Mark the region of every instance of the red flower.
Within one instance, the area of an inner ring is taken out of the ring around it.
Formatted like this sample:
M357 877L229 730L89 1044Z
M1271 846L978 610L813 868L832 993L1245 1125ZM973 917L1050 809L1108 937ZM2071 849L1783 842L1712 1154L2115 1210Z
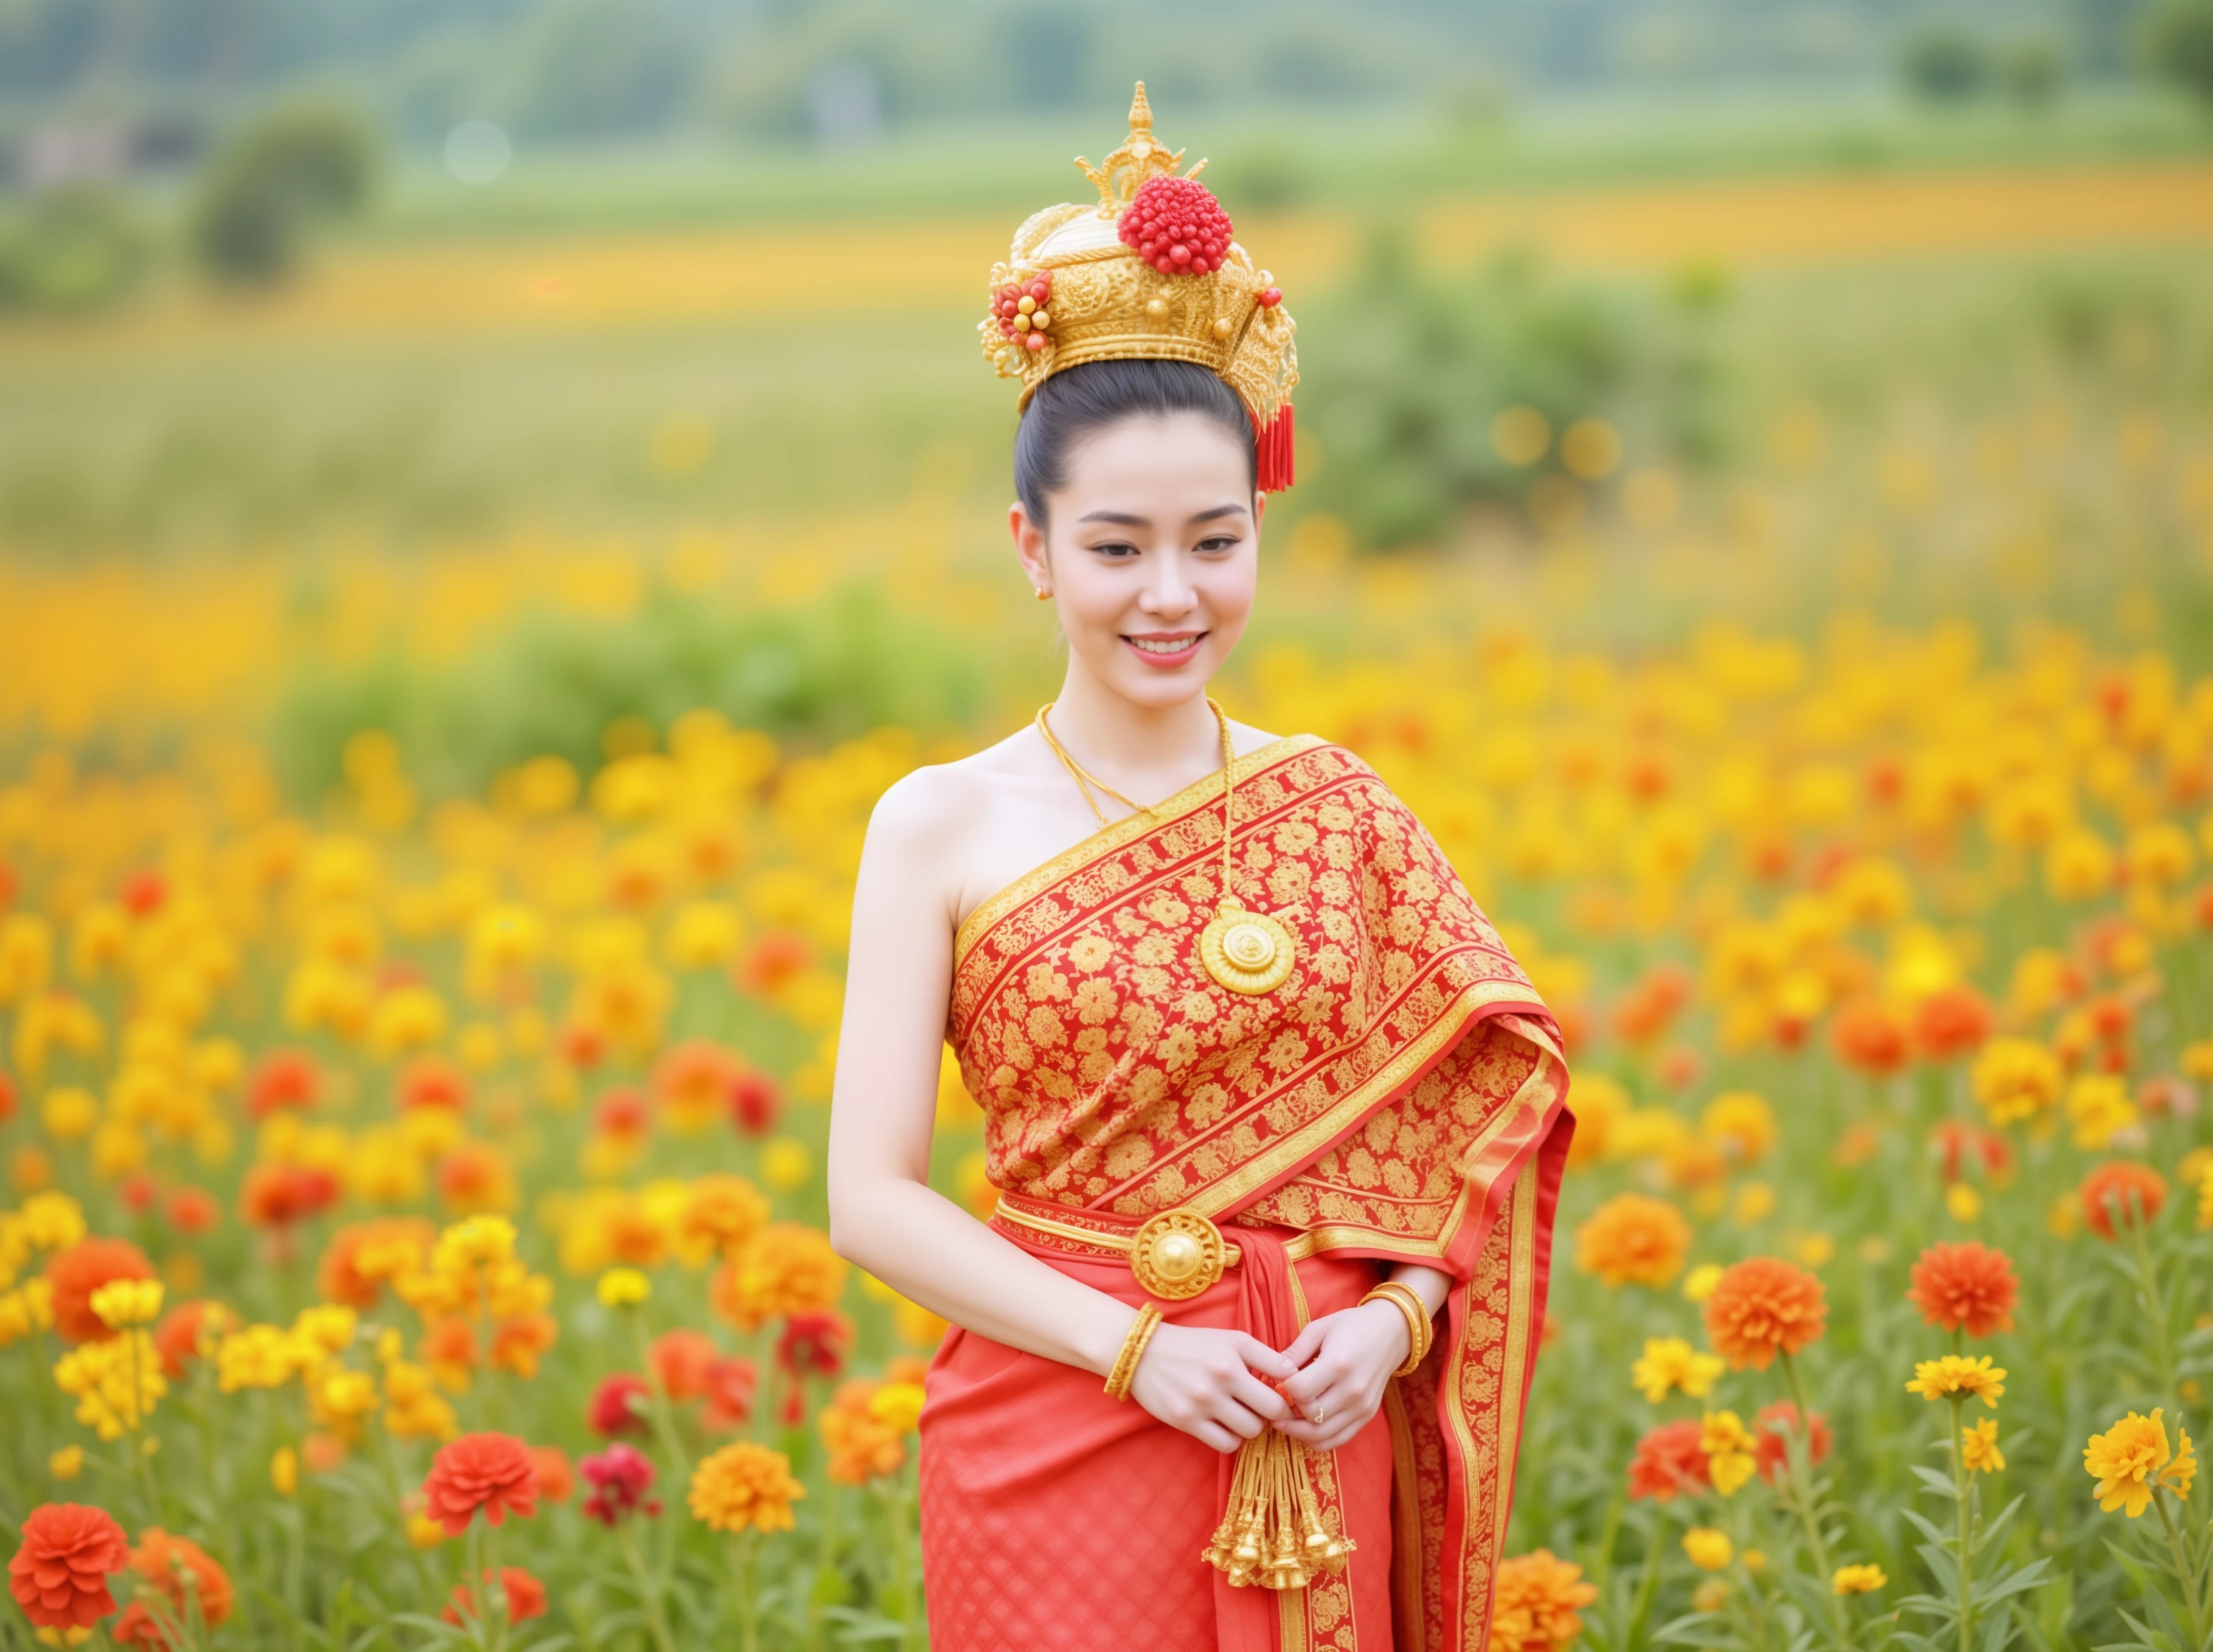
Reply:
M659 1499L648 1500L645 1496L657 1477L654 1466L634 1448L619 1442L595 1454L585 1456L577 1465L578 1472L594 1489L581 1507L584 1515L613 1528L621 1516L636 1511L656 1516L662 1508Z
M1908 1297L1920 1310L1927 1323L1978 1338L2013 1328L2012 1310L2018 1298L2019 1285L2006 1253L1976 1242L1940 1242L1927 1248L1913 1265Z
M709 1370L718 1356L713 1339L700 1331L679 1327L655 1338L649 1351L657 1383L672 1400L690 1400L706 1393Z
M1995 1015L1987 1000L1973 986L1963 984L1939 990L1920 1003L1914 1014L1913 1035L1916 1045L1929 1060L1941 1062L1954 1060L1973 1052L1989 1038L1995 1024Z
M167 1202L166 1215L169 1224L180 1235L196 1236L212 1231L221 1222L221 1208L215 1196L205 1189L190 1185L174 1189Z
M142 869L127 875L118 887L120 903L135 917L144 917L159 909L168 899L168 883L159 871L152 869Z
M782 1106L781 1091L773 1079L762 1072L747 1070L740 1072L729 1085L729 1104L733 1125L743 1133L753 1137L765 1134L774 1125Z
M466 1077L451 1064L436 1058L424 1058L412 1063L403 1071L399 1081L398 1102L402 1110L436 1106L459 1113L466 1106L469 1091Z
M93 1235L49 1258L45 1275L52 1285L54 1331L65 1343L75 1344L104 1340L113 1334L92 1310L89 1297L101 1287L117 1279L154 1279L155 1268L138 1247L125 1241Z
M750 1418L759 1380L754 1362L743 1356L723 1356L712 1361L706 1370L703 1421L710 1429L722 1430L741 1426Z
M387 1247L412 1242L426 1258L436 1237L436 1228L424 1218L408 1216L382 1216L341 1226L331 1237L317 1265L316 1289L325 1300L366 1312L375 1308L381 1298L381 1277L365 1277L357 1271L357 1259L363 1247Z
M119 1200L129 1211L135 1215L142 1215L150 1209L158 1194L158 1188L152 1177L142 1171L129 1173L118 1184L117 1191Z
M620 1086L607 1091L594 1105L594 1129L600 1133L625 1139L640 1137L647 1132L650 1121L647 1101L642 1093L632 1086Z
M646 1425L644 1412L651 1391L644 1379L632 1373L617 1372L604 1378L594 1391L588 1408L588 1423L594 1432L604 1437L631 1431L643 1431Z
M88 1628L117 1609L107 1578L128 1564L131 1558L124 1532L109 1514L98 1507L67 1503L41 1505L23 1523L21 1545L9 1566L10 1593L34 1626L43 1629Z
M320 1095L323 1082L314 1057L296 1050L279 1050L270 1052L255 1069L247 1088L249 1115L258 1120L279 1109L305 1110L313 1106Z
M795 1378L814 1377L834 1379L843 1372L845 1354L854 1335L852 1322L834 1309L789 1314L776 1350L778 1363Z
M18 1105L18 1094L16 1086L4 1071L0 1071L0 1125L5 1125L14 1117ZM0 897L0 906L5 906L5 897ZM0 866L0 875L4 875L5 866Z
M259 1164L248 1170L241 1194L241 1216L253 1226L283 1228L317 1215L334 1204L339 1190L335 1178L328 1170L293 1166Z
M734 972L738 984L757 996L771 996L806 969L813 962L813 949L805 937L787 930L767 930L757 938Z
M2113 1161L2094 1168L2085 1177L2079 1188L2085 1223L2107 1241L2118 1238L2116 1229L2155 1220L2163 1206L2167 1189L2165 1179L2147 1167L2130 1161Z
M1780 1399L1762 1408L1756 1415L1752 1429L1755 1438L1755 1466L1762 1480L1771 1483L1787 1462L1788 1440L1799 1428L1799 1414L1794 1402ZM1817 1466L1826 1460L1832 1447L1832 1433L1822 1413L1812 1412L1809 1440L1809 1466Z
M440 1448L424 1484L426 1515L442 1523L448 1536L460 1536L480 1509L489 1526L498 1527L509 1512L524 1518L534 1514L536 1504L536 1471L527 1445L513 1436L487 1432L463 1436Z
M1907 1028L1899 1016L1879 999L1861 997L1838 1007L1830 1027L1832 1046L1841 1060L1871 1076L1880 1077L1896 1073L1905 1066L1911 1053Z
M506 1598L507 1621L511 1625L546 1615L546 1596L543 1584L527 1570L517 1567L501 1567L498 1577ZM451 1602L442 1613L446 1622L460 1625L464 1610L480 1618L487 1613L488 1604L476 1601L466 1581L454 1588ZM490 1582L491 1574L488 1568L483 1575L485 1581Z
M166 1602L176 1623L190 1623L183 1574L190 1572L201 1618L210 1631L229 1618L235 1601L232 1584L223 1568L189 1538L173 1537L158 1526L147 1528L130 1556L131 1567ZM134 1602L126 1608L112 1630L113 1638L119 1644L158 1648L171 1645L168 1636L147 1604Z
M212 1313L218 1326L229 1322L229 1311L218 1303L197 1299L178 1304L165 1314L153 1332L154 1343L162 1357L165 1375L170 1381L181 1381L187 1374L187 1362L198 1356L198 1339Z
M1634 1499L1649 1498L1664 1503L1711 1485L1710 1459L1702 1446L1703 1425L1698 1419L1687 1418L1656 1426L1639 1441L1628 1470L1630 1496Z

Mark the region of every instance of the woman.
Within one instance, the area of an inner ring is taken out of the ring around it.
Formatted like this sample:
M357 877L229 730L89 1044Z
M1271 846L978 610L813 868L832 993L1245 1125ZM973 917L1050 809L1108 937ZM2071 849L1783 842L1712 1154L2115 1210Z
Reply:
M1127 142L1091 175L1101 201L1033 216L993 277L985 351L1023 383L1012 538L1035 594L1055 601L1070 654L1061 692L1031 726L971 758L902 778L875 810L859 870L829 1147L832 1236L839 1253L954 1324L930 1368L921 1425L921 1519L930 1626L939 1652L1143 1647L1156 1652L1372 1652L1483 1649L1543 1303L1555 1196L1571 1127L1558 1027L1428 833L1356 755L1313 735L1276 736L1222 718L1204 692L1242 632L1254 598L1266 492L1289 485L1291 321L1211 198L1154 139L1141 85ZM941 1042L949 1041L984 1113L996 1212L984 1225L926 1185Z

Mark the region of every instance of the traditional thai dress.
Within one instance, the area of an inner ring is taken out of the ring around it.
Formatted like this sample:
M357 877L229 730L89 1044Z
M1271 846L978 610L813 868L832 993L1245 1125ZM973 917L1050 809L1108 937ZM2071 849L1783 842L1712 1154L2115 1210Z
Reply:
M1427 831L1364 762L1338 745L1300 735L1235 759L1233 894L1283 923L1297 942L1291 973L1269 992L1228 991L1201 967L1197 941L1222 895L1222 774L1104 828L985 902L958 933L947 1034L986 1119L986 1174L1000 1192L992 1225L1057 1269L1135 1306L1154 1299L1171 1324L1238 1327L1280 1349L1313 1317L1349 1308L1399 1261L1439 1267L1454 1280L1434 1345L1350 1443L1323 1454L1287 1440L1328 1533L1352 1551L1287 1587L1241 1584L1209 1558L1240 1460L1105 1394L1098 1375L954 1327L930 1365L920 1425L920 1507L930 1628L938 1652L1483 1652L1545 1302L1555 1201L1572 1125L1558 1027ZM1219 1277L1182 1301L1149 1298L1131 1265L1136 1234L1176 1210L1216 1224Z

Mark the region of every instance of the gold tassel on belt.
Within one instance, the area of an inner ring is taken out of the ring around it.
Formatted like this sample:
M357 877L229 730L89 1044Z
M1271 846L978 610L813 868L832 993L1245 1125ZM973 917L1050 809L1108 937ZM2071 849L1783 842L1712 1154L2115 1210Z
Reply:
M1356 1541L1326 1530L1310 1478L1310 1451L1304 1444L1270 1427L1238 1448L1227 1509L1202 1558L1222 1570L1232 1586L1256 1585L1271 1589L1305 1588L1317 1571L1341 1572Z

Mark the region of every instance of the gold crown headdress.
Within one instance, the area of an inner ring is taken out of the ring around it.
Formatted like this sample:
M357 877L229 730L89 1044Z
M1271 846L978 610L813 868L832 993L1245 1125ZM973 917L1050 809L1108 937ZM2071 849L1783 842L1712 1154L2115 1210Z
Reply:
M1289 398L1297 379L1293 322L1271 277L1231 238L1230 219L1197 178L1204 160L1179 175L1183 150L1169 151L1153 136L1151 113L1142 81L1137 84L1127 138L1095 168L1081 156L1076 162L1100 192L1097 204L1062 204L1034 213L1016 231L1009 257L991 269L988 316L978 325L984 351L1001 376L1021 379L1019 408L1046 377L1065 368L1102 359L1148 358L1192 362L1215 372L1237 393L1252 418L1259 445L1259 488L1278 491L1292 482L1292 411Z

